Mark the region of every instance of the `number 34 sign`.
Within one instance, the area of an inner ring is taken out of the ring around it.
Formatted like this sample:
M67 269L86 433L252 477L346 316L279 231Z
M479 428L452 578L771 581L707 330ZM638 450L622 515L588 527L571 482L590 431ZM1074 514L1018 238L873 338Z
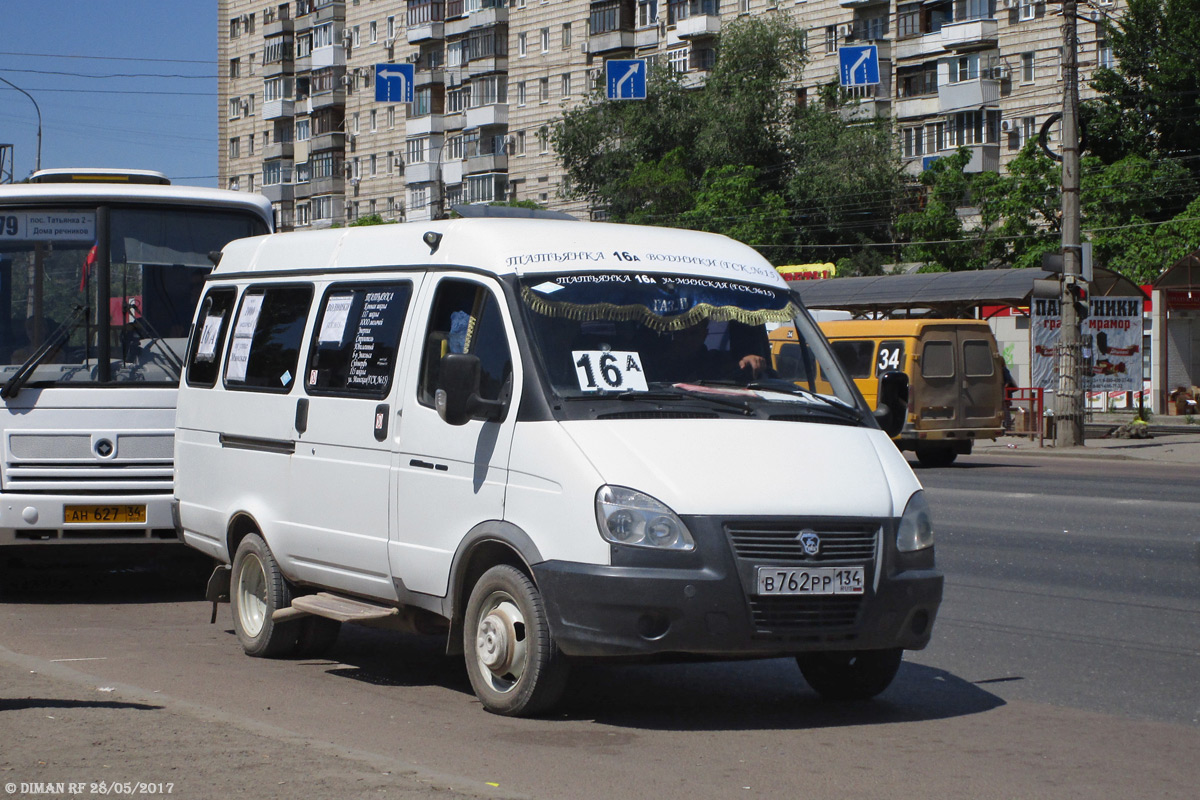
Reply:
M647 391L648 387L639 354L635 352L601 351L573 351L572 356L580 387L584 391L617 391L626 390Z

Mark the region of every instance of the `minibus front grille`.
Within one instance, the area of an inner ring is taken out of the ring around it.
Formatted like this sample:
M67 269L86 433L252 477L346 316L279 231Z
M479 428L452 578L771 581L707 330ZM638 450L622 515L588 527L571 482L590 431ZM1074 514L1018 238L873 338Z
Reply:
M863 601L862 596L800 596L766 597L751 596L749 600L753 623L757 634L785 636L812 636L824 639L841 633L848 637L853 633Z
M865 565L874 563L880 527L876 522L840 523L790 521L785 523L735 523L725 526L736 557L743 560L798 563L807 563L832 561L843 562L849 560ZM807 532L815 533L819 541L819 551L814 555L807 554L801 536Z
M3 489L8 492L38 494L103 494L107 495L171 493L173 489L173 464L160 461L148 462L123 462L103 465L71 463L6 464L3 473Z

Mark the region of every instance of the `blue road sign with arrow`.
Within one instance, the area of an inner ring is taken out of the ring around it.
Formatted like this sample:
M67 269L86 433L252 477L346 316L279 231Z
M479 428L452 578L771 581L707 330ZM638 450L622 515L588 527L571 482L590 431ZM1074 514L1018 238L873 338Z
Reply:
M878 52L876 45L863 45L861 46L844 46L839 49L839 73L841 86L846 87L880 84Z
M377 64L375 74L375 101L380 102L392 102L413 103L414 64L406 64Z
M614 59L605 62L606 91L606 97L611 100L646 99L647 94L646 85L646 59Z

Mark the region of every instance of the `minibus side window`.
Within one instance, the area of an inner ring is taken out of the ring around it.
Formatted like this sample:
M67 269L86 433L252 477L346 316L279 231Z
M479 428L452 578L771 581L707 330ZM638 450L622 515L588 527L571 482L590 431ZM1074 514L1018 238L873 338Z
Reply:
M837 340L830 343L832 349L848 376L853 379L869 378L872 374L874 346L874 340Z
M994 362L989 344L986 340L970 340L963 342L964 372L967 377L991 377L994 373Z
M396 365L399 343L412 291L412 285L408 281L382 284L335 284L326 291L311 340L305 380L306 391L313 395L335 395L381 399L389 393Z
M926 378L944 378L953 377L954 373L953 348L951 342L941 341L935 341L926 343L922 352L922 376Z
M313 291L311 285L289 286L249 287L244 293L236 316L225 372L225 383L228 388L241 388L284 393L288 392L294 384L298 366L298 358Z
M499 399L504 386L512 374L513 368L508 338L498 304L493 294L482 285L467 281L445 280L438 286L424 343L418 399L421 404L433 407L441 359L446 354L463 353L479 356L481 368L480 396L487 400Z
M219 369L219 357L228 331L236 291L232 288L214 288L207 293L200 304L200 310L193 333L188 358L187 385L212 389L215 385Z

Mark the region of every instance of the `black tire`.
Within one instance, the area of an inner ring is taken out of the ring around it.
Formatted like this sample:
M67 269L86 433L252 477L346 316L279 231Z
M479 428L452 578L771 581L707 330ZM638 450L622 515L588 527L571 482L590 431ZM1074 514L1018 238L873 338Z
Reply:
M277 658L292 654L296 650L299 627L296 622L276 623L271 616L275 610L289 607L291 603L291 590L266 542L257 534L249 534L239 544L232 566L230 597L235 631L247 655L266 658Z
M295 655L300 658L318 658L324 656L331 650L339 635L341 626L339 621L316 616L311 616L298 621L298 634Z
M486 571L472 589L464 620L464 648L467 671L474 691L486 710L503 716L530 716L547 710L560 699L565 689L569 665L552 638L540 593L528 576L511 566L499 565Z
M945 467L949 466L956 460L958 453L950 447L918 447L916 450L916 455L919 462L923 467L930 468Z
M903 649L898 648L886 650L827 652L806 653L795 657L801 672L808 684L824 698L832 700L866 700L874 697L888 688L897 673L902 660Z

